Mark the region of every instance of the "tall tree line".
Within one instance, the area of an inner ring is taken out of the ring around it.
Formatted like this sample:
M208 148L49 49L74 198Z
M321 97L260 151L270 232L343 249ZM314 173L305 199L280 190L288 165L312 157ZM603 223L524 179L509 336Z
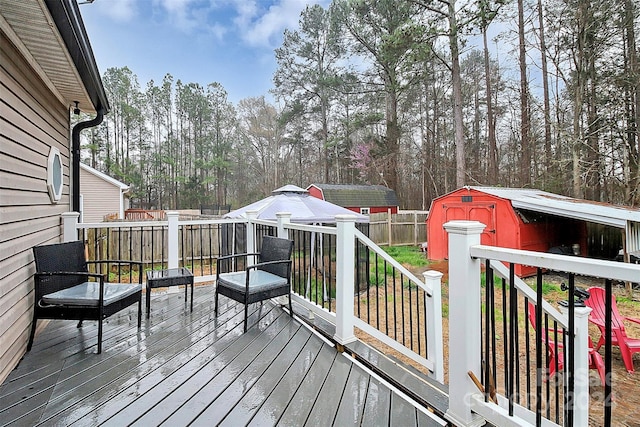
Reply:
M103 80L113 109L102 126L90 134L83 151L86 162L134 186L134 203L161 208L193 208L209 204L231 204L237 207L263 197L281 185L292 183L304 187L314 182L384 184L396 189L404 209L428 209L431 199L464 185L491 185L536 188L594 200L640 205L640 73L638 61L638 4L632 0L611 3L588 0L334 0L328 8L311 4L301 13L298 28L284 31L282 44L274 53L277 64L271 103L265 95L244 99L233 105L221 84L184 83L167 74L159 85L152 81L142 90L134 73L127 68L106 70Z

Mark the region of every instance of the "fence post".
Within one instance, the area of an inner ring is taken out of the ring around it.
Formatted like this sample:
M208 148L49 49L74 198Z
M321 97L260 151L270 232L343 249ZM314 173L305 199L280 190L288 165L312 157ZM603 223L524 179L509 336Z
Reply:
M346 214L344 215L336 215L337 229L336 258L336 332L334 337L339 344L347 344L356 340L354 333L354 298L355 266L355 221L356 217L353 215Z
M423 273L426 290L431 294L426 301L427 343L428 353L428 358L434 362L434 372L429 375L444 385L444 375L442 319L441 284L442 273L434 270L430 270Z
M418 243L418 226L417 215L418 215L417 211L414 211L413 216L414 222L413 226L414 232L414 245L417 245Z
M473 372L477 377L481 377L481 306L480 261L470 256L470 247L480 243L480 236L486 225L476 221L451 221L444 224L444 228L448 232L449 276L449 405L445 417L455 425L467 427L485 425L485 419L471 412L470 397L479 392L468 373Z
M175 211L167 211L166 214L168 222L168 231L167 240L168 244L167 248L168 260L168 268L178 268L179 252L179 212Z
M588 307L574 307L575 332L574 341L574 377L573 418L574 425L579 426L584 426L589 425L589 403L590 399L589 388L589 328L588 317L592 309ZM560 312L568 318L568 307L560 306ZM565 354L570 354L567 347ZM568 369L568 365L565 365L565 369Z
M288 212L277 212L276 215L278 225L277 228L277 234L279 238L283 238L287 239L289 238L288 231L285 227L285 224L289 224L292 214Z
M392 245L392 215L391 210L389 207L387 210L387 217L388 237L389 245L387 246L391 247Z
M80 216L80 212L65 212L61 214L63 222L63 242L67 242L74 241L78 240L77 224Z
M256 227L253 221L257 219L258 211L251 210L246 212L247 218L248 218L246 234L247 242L247 253L256 253ZM255 262L253 257L247 257L247 266L253 265Z

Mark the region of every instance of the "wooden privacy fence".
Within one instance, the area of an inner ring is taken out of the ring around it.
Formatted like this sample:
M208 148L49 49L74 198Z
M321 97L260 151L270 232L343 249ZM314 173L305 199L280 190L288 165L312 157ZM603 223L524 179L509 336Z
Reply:
M137 260L152 268L156 265L166 265L168 257L167 248L167 227L162 225L154 226L144 226L128 227L88 228L84 237L90 259L104 259ZM203 259L210 260L220 256L221 246L221 232L219 224L182 224L179 229L178 246L179 260L183 266Z
M417 245L426 241L426 219L429 211L401 211L396 214L391 214L390 210L385 213L376 213L370 215L369 230L369 236L372 241L379 245L397 246L402 245Z

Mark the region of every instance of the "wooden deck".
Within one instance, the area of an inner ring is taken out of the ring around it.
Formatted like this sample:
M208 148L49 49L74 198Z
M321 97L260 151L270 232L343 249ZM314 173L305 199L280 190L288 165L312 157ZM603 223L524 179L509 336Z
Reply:
M183 292L152 294L151 316L138 332L134 308L108 319L104 327L103 353L96 354L97 322L86 322L79 330L74 321L52 321L36 338L32 349L0 388L0 425L147 426L217 425L368 426L432 426L445 424L429 411L353 358L337 351L331 343L272 303L253 305L247 333L242 333L243 307L221 296L221 314L216 318L213 313L213 290L211 286L198 286L195 291L194 310L191 314L185 304Z

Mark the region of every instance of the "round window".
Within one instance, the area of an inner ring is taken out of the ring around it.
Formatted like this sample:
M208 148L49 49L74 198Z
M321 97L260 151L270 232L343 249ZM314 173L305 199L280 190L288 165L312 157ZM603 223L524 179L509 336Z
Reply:
M47 176L47 185L50 198L52 203L56 203L60 200L62 195L63 179L62 175L63 171L62 160L60 152L57 148L51 147L48 159Z

